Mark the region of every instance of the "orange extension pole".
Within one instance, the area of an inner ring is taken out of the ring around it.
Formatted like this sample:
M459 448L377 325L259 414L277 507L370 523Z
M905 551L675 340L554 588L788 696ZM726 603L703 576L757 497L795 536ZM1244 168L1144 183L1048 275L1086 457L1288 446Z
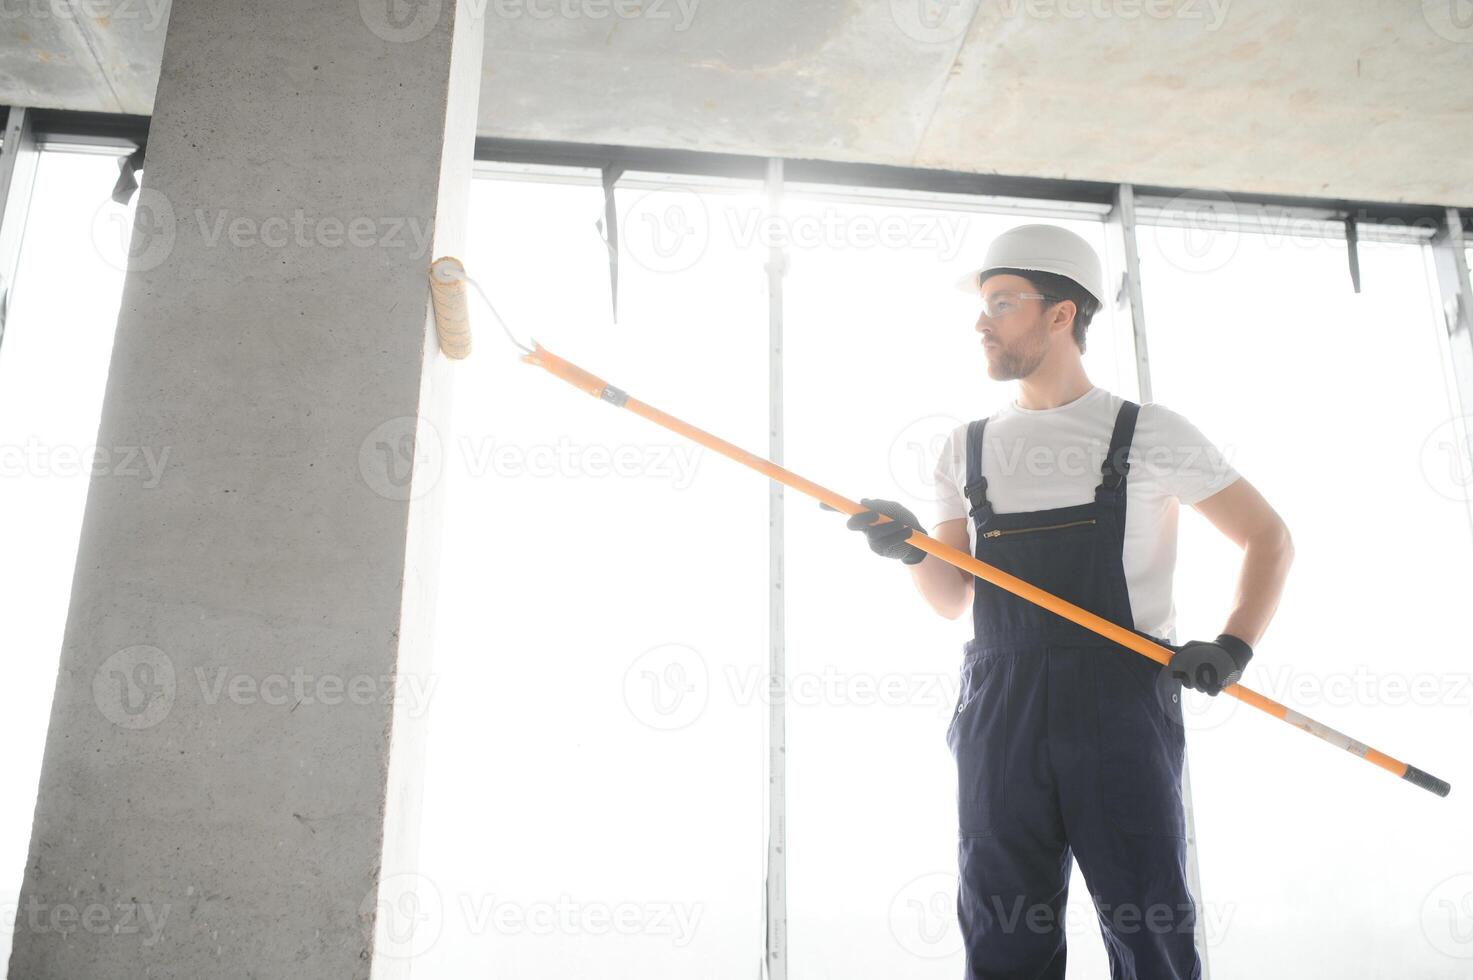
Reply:
M540 367L590 395L630 411L817 500L835 510L851 516L866 510L862 505L636 399L585 370L553 354L534 342L534 351L521 357L524 362ZM916 530L907 542L933 556L1057 614L1163 665L1171 659L1172 651L1137 634ZM1450 784L1318 722L1266 696L1237 683L1222 692L1315 736L1443 798L1450 792Z

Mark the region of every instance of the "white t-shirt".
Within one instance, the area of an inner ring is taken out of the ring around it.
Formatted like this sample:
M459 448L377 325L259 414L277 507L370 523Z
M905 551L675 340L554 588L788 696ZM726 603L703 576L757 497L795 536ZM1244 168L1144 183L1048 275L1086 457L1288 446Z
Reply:
M1129 456L1123 562L1135 628L1175 644L1175 612L1172 596L1180 503L1195 504L1233 483L1240 476L1217 447L1183 416L1158 403L1145 403L1140 407ZM1096 385L1073 402L1053 409L1027 410L1012 402L989 417L984 433L982 474L988 480L988 499L996 513L1044 510L1092 502L1117 415L1124 399ZM934 485L938 496L935 523L966 518L973 555L976 551L976 531L966 496L966 423L952 430L937 460Z

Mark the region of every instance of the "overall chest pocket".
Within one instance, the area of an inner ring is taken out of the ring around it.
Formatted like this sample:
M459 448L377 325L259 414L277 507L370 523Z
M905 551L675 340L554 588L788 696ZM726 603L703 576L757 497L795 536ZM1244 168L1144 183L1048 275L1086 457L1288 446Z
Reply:
M1099 519L1087 515L1066 520L1053 520L1041 515L1026 515L1026 520L984 531L979 542L978 558L1051 594L1103 616L1112 594L1101 587L1107 556ZM980 616L977 625L1010 632L1037 626L1055 615L983 579L975 580Z

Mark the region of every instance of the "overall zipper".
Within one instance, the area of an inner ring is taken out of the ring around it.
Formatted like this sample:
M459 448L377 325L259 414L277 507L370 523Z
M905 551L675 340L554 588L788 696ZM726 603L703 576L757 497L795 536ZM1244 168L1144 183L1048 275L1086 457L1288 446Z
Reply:
M1058 524L1035 527L1012 529L997 529L984 532L982 536L989 539L999 537L1005 534L1012 534L1043 530L1056 529L1096 523L1096 519L1082 520Z

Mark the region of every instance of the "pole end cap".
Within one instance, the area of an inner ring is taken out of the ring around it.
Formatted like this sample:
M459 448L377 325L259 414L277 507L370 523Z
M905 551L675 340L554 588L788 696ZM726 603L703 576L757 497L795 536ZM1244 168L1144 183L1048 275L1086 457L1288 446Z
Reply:
M1450 784L1408 764L1402 778L1441 797L1447 797L1450 791Z

